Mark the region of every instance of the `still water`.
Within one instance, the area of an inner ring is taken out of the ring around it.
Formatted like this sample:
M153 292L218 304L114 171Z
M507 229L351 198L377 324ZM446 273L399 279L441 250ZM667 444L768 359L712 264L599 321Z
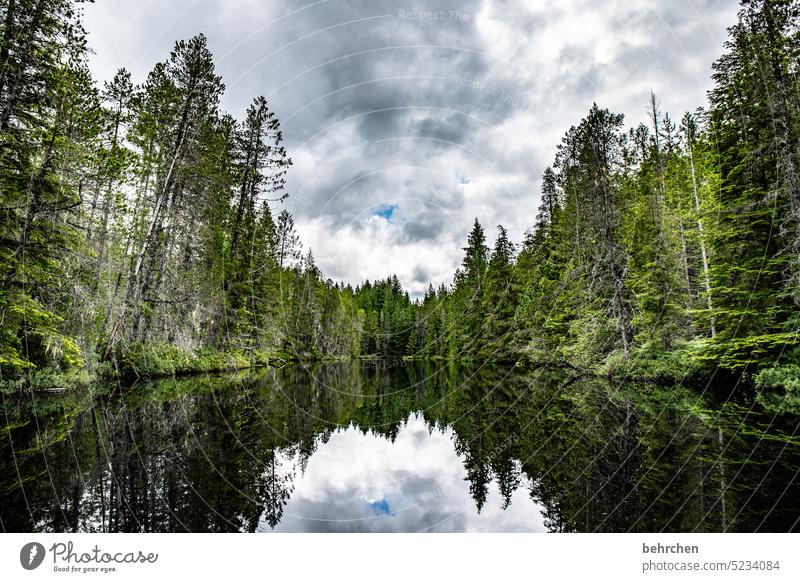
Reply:
M80 393L4 395L0 465L0 527L5 531L90 531L431 532L793 531L800 528L800 418L797 407L778 398L741 397L723 400L679 386L614 385L602 380L571 379L559 374L436 364L356 362L268 369L252 373L137 382L130 386L100 385Z

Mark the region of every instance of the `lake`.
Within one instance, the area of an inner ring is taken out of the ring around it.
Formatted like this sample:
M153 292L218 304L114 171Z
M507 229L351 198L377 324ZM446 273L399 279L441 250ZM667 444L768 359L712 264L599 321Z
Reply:
M4 415L0 462L0 525L4 531L204 532L209 531L288 532L463 532L792 531L800 529L800 419L797 408L779 398L743 397L727 400L680 386L662 387L573 378L554 372L427 363L365 361L263 369L246 373L137 382L132 385L99 384L85 391L65 394L4 394L2 404Z

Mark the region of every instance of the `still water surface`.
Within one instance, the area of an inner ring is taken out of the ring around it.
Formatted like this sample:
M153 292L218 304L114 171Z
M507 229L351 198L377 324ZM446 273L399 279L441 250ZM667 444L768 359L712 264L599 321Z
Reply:
M598 380L573 380L553 373L427 364L368 362L261 370L257 373L138 382L131 386L98 386L79 394L4 395L0 468L0 525L4 531L261 531L266 532L573 531L793 531L800 528L800 416L785 400L753 398L724 402L685 388L611 384Z

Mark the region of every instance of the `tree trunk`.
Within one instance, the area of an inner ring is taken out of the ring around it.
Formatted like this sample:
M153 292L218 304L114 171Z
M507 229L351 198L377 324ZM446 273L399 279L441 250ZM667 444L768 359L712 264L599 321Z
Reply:
M708 311L711 317L710 326L712 337L716 337L716 332L709 264L705 238L704 226L701 217L701 207L697 184L694 162L693 161L693 150L687 134L687 149L689 156L693 191L699 236L702 262L703 266L703 277L706 294Z
M2 47L0 47L0 103L3 103L3 95L5 87L7 74L6 73L9 59L11 39L16 0L8 0L8 4L3 27L4 32L2 42Z
M104 358L109 358L124 323L124 319L131 304L134 289L138 289L140 275L145 256L152 245L157 228L160 224L162 217L162 210L165 202L169 197L176 167L182 155L182 148L187 130L189 112L194 95L190 92L185 103L177 132L169 167L164 179L162 187L158 191L155 207L143 242L137 256L128 286L122 311L117 321L113 326L104 354ZM135 310L141 314L141 304Z

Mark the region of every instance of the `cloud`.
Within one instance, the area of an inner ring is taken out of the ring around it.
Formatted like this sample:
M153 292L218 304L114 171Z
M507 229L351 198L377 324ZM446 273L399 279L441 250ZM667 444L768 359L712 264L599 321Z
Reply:
M343 531L348 532L419 531L518 531L522 532L545 531L540 507L530 497L529 488L523 485L513 493L510 506L503 510L503 501L496 483L489 484L486 503L479 514L470 492L463 458L455 452L452 429L431 432L418 413L407 418L393 442L372 432L365 433L354 427L336 430L325 443L321 443L309 461L304 474L298 479L281 521L273 531L264 522L259 529L265 531L308 532Z
M208 0L141 4L111 0L86 7L89 44L96 52L91 64L99 79L109 79L117 66L127 66L140 82L155 62L166 58L175 40L205 31L227 87L222 105L240 117L253 96L264 94L282 122L287 147L295 163L288 176L288 206L306 243L318 254L319 265L328 276L353 283L396 273L417 297L428 287L417 280L415 266L425 264L434 285L450 282L474 216L489 230L503 223L516 241L533 222L538 204L541 172L550 164L563 132L579 121L593 102L625 114L628 126L647 121L646 105L651 88L674 118L705 103L711 63L721 54L726 27L735 21L736 3L719 0L567 1L558 3L524 0L464 0L455 11L432 0L401 7L391 0L321 1L302 4L292 0L266 2ZM396 206L390 225L374 223L373 209L382 204Z

